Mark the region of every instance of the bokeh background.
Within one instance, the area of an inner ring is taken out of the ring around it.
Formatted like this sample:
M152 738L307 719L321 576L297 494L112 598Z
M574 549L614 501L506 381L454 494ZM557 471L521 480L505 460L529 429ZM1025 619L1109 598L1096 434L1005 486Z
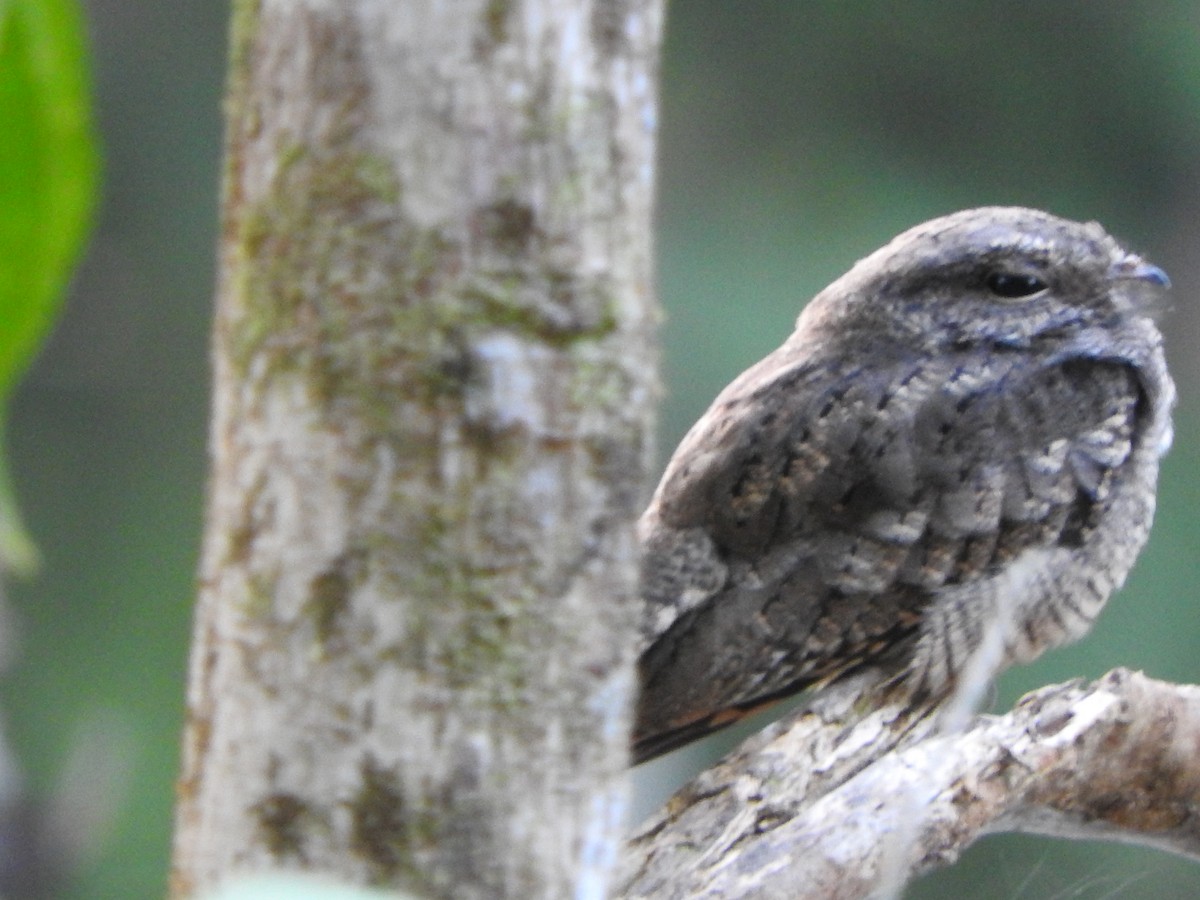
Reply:
M1176 288L1165 331L1180 392L1176 446L1165 466L1156 532L1134 575L1086 641L1002 678L996 708L1040 684L1126 665L1166 679L1200 681L1200 623L1194 593L1200 582L1200 242L1200 6L1191 0L1067 0L1026 2L834 0L676 0L669 11L661 109L659 284L667 314L661 447L667 452L725 382L783 340L804 300L896 232L920 220L969 205L1032 204L1072 218L1095 219L1171 273ZM11 433L14 473L28 522L45 557L41 576L10 588L19 623L21 659L0 684L0 701L32 790L46 800L67 780L117 788L124 759L129 780L112 804L108 831L85 846L70 897L158 897L164 891L191 601L205 477L207 338L212 292L227 6L217 2L86 0L107 169L99 224L61 323L17 397ZM1200 897L1200 867L1162 854L1112 845L1000 836L981 841L957 866L916 883L907 895L916 898ZM725 738L646 768L636 780L641 809L724 745Z

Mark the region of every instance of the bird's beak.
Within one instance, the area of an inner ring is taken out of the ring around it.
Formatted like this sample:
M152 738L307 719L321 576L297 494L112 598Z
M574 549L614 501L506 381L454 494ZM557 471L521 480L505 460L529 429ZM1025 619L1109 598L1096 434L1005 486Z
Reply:
M1110 278L1117 280L1135 280L1147 282L1168 289L1171 285L1170 277L1160 268L1147 262L1135 254L1127 254L1112 264L1109 271Z

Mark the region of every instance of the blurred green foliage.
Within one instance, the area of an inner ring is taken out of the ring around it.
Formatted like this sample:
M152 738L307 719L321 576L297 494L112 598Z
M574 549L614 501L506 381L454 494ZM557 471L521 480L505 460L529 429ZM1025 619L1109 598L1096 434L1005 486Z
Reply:
M1195 509L1200 508L1197 386L1200 381L1200 269L1195 222L1200 220L1200 19L1191 0L1063 0L1036 2L829 0L681 0L670 7L662 95L658 248L661 296L666 307L662 457L726 382L785 338L804 300L901 229L936 214L983 203L1022 203L1101 222L1170 273L1175 284L1167 349L1181 392L1176 447L1166 462L1155 536L1134 575L1087 640L1004 677L996 707L1043 683L1126 665L1166 678L1200 682L1200 621L1189 604L1200 570ZM93 3L90 24L108 181L99 227L62 322L15 398L11 439L16 477L45 560L39 580L14 588L23 627L23 661L3 685L3 702L31 781L43 794L52 790L79 725L101 708L119 712L133 739L135 776L105 851L82 876L73 897L155 897L163 894L205 461L207 331L211 309L226 8L221 3ZM1200 868L1149 851L1021 837L987 838L955 867L918 882L909 895L922 898L1200 897ZM638 779L643 801L663 789Z
M31 573L37 554L21 525L8 472L4 438L9 396L58 313L67 283L91 221L96 191L97 157L92 125L90 85L82 22L76 0L5 0L0 5L0 570Z

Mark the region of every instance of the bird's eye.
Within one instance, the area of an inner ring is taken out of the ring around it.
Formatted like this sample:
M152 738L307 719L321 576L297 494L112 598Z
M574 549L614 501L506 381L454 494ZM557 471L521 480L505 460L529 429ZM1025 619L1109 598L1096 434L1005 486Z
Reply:
M1000 297L1010 299L1026 297L1039 293L1046 288L1046 284L1040 279L1035 276L1027 274L1004 272L991 272L986 279L986 284L989 290Z

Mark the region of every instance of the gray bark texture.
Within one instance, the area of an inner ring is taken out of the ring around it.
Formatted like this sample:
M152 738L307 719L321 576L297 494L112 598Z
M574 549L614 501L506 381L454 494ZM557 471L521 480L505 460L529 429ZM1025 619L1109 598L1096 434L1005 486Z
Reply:
M961 726L947 727L944 715L888 702L886 691L860 681L837 686L758 735L686 787L639 829L627 848L621 898L736 900L898 897L911 876L953 863L972 842L987 833L1013 831L1141 844L1200 860L1200 785L1195 752L1200 743L1200 686L1166 684L1126 670L1115 670L1092 684L1077 682L1047 687L1027 696L1006 716L978 716Z
M387 885L427 897L604 897L617 861L626 790L636 594L632 523L644 497L657 378L650 232L661 0L238 0L234 5L214 362L211 482L187 700L188 711L174 850L173 895L190 897L238 874L279 869L326 872L348 883Z

